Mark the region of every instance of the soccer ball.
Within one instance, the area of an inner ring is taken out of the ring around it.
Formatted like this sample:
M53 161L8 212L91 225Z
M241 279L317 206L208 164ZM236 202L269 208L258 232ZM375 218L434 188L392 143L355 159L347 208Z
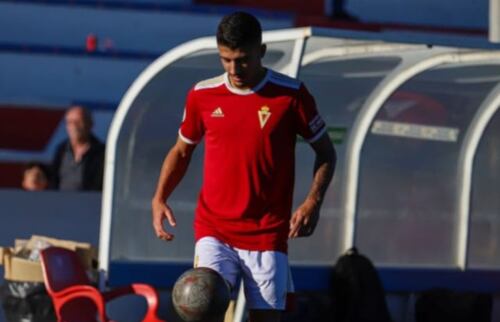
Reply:
M195 322L222 321L230 300L230 291L227 282L214 269L203 267L188 270L181 275L177 280L174 286L172 294L172 300L174 308L180 317L187 322Z

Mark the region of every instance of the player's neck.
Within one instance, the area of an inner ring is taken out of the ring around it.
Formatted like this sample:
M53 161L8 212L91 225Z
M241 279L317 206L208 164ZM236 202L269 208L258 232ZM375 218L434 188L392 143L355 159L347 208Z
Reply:
M267 68L261 66L259 71L255 74L255 77L246 84L242 86L237 86L231 82L230 78L229 80L229 84L234 88L241 90L249 90L255 88L266 76L267 72Z

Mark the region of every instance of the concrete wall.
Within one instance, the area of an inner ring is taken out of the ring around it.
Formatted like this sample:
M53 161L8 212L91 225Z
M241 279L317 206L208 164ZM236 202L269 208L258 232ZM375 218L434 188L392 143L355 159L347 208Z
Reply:
M107 58L91 57L78 57L59 55L6 53L0 54L0 101L15 103L40 103L63 106L74 101L89 101L118 103L128 88L141 71L150 64L150 60L115 60Z
M0 190L0 225L1 229L0 238L0 246L11 246L16 238L28 238L33 234L46 235L57 238L74 240L93 243L97 248L99 237L101 194L92 192L85 193L49 191L45 192L27 192L20 190Z
M45 192L27 192L20 190L0 190L0 246L12 246L15 239L29 239L31 235L43 235L56 238L88 242L98 248L99 237L101 193L80 193L49 191ZM3 281L3 267L0 266L0 281Z

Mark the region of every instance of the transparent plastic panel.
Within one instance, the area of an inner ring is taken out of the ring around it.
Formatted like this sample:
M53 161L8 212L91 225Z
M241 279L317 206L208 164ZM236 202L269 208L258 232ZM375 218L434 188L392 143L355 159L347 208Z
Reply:
M222 73L217 53L213 49L193 54L177 61L160 72L150 81L135 99L123 124L117 146L111 252L111 259L160 259L167 256L177 258L188 259L191 249L193 234L190 228L197 197L196 192L201 183L201 172L202 146L198 147L193 157L187 174L172 196L169 202L176 216L179 228L169 230L175 233L175 241L167 244L157 239L152 228L151 219L151 201L164 157L177 138L178 129L182 118L186 94L196 82Z
M169 204L173 210L177 220L177 228L169 230L175 234L175 241L168 243L157 239L152 228L151 217L151 199L155 190L162 163L168 151L175 143L182 118L186 95L189 90L197 82L223 73L217 50L213 49L196 52L176 61L157 74L144 88L134 100L121 129L117 147L111 238L111 260L121 259L132 260L147 260L192 261L194 241L192 223L202 178L203 144L197 147L191 161L190 166L184 178L169 199ZM264 65L277 69L288 64L293 46L293 42L268 43L268 51L263 61Z
M457 243L458 219L456 206L457 188L457 164L464 133L476 111L498 80L497 76L500 71L499 65L453 65L449 64L426 71L413 78L396 90L377 113L362 150L361 160L357 217L356 246L379 264L387 265L436 266L454 266Z
M350 133L351 127L363 102L385 75L392 71L400 62L400 58L392 56L378 56L353 59L340 59L324 58L302 67L299 77L306 85L315 98L320 113L327 124L329 133L333 140L337 151L337 167L333 182L327 192L323 205L320 220L313 236L290 241L290 258L292 262L306 264L331 263L336 260L341 251L344 224L341 201L345 184L342 182L344 169L344 162L347 138ZM296 174L294 202L296 207L303 201L310 187L314 162L314 153L309 144L299 139L296 150Z
M367 44L374 43L374 41L355 40L349 39L345 39L326 37L319 37L315 36L317 37L312 37L307 40L307 46L304 52L306 56L311 53L318 52L318 51L330 48L354 45Z
M500 179L500 114L498 110L489 123L480 141L474 161L473 175L472 182L471 216L469 248L469 266L476 267L498 268L500 264L500 199L499 195Z

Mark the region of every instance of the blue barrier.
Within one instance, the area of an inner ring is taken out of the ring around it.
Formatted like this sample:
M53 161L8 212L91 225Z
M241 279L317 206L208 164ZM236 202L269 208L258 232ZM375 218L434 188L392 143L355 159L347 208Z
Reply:
M445 288L460 291L472 290L477 292L500 293L500 270L490 270L476 269L464 271L448 268L399 268L379 267L377 270L386 292L397 293L419 292L431 288ZM192 267L192 263L187 262L179 263L156 263L146 262L112 261L110 265L108 282L110 286L118 286L138 282L150 283L160 288L171 288L178 277L186 270ZM295 266L291 268L296 291L326 291L330 286L330 280L332 267L324 266Z

